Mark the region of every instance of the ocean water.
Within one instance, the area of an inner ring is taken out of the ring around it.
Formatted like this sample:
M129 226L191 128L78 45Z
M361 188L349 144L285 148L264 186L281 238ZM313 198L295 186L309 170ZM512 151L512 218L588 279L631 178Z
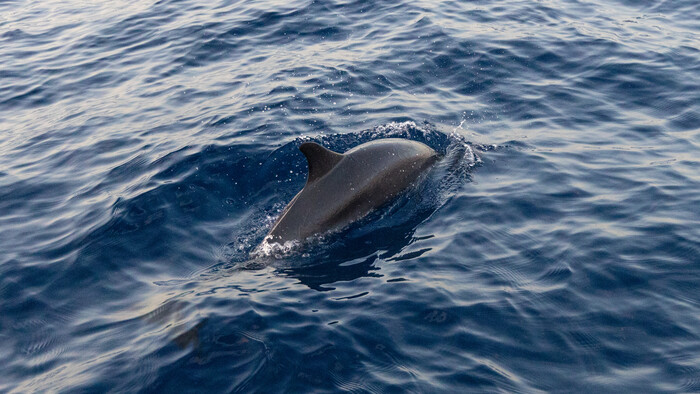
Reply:
M697 0L360 1L152 1L0 0L0 392L577 392L700 392L700 7ZM302 248L263 254L257 248L277 216L306 180L306 163L297 146L310 139L342 152L361 143L385 137L402 137L424 142L445 156L422 185L361 221Z

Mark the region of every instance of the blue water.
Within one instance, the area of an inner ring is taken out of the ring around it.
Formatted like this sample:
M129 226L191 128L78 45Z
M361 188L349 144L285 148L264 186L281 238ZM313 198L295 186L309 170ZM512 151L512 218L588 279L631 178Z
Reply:
M0 1L0 392L189 392L202 390L248 392L531 392L540 391L700 392L700 7L697 0L487 1L137 1ZM255 251L278 215L306 180L306 162L296 146L309 139L340 151L383 137L402 137L424 142L446 156L420 187L339 233L327 235L305 249L262 255Z

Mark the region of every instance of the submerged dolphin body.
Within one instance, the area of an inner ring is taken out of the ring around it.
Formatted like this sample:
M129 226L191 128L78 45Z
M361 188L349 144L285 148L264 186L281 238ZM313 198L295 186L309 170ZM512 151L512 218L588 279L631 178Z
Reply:
M424 144L414 141L394 138L377 140L360 145L342 154L334 152L318 144L311 142L303 143L299 148L307 158L309 170L307 181L304 187L287 206L265 239L269 243L282 243L294 240L302 241L311 236L342 228L366 215L374 209L388 202L410 186L429 168L437 161L438 155L434 150Z

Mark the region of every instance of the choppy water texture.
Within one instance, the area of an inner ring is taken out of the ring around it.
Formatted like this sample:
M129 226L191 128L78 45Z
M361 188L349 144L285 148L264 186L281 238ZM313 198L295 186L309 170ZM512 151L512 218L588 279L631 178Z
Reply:
M368 392L700 391L700 9L697 0L653 1L290 1L9 1L0 4L0 392L57 391L115 391ZM304 184L307 166L296 146L310 139L340 151L382 137L404 137L424 142L447 156L418 189L340 233L328 235L304 251L275 256L251 255L287 202Z

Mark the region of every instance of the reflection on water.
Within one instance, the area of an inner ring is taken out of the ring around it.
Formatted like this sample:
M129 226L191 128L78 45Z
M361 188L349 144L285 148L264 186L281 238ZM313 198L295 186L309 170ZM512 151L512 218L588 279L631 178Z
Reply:
M699 191L700 97L697 1L480 2L322 1L195 2L188 0L98 3L17 0L0 2L0 355L0 392L69 391L254 391L270 392L343 391L623 391L700 392L698 296L700 242ZM426 143L445 156L419 188L346 229L277 258L251 255L285 205L304 184L307 165L297 146L310 139L340 152L376 138L406 138Z

